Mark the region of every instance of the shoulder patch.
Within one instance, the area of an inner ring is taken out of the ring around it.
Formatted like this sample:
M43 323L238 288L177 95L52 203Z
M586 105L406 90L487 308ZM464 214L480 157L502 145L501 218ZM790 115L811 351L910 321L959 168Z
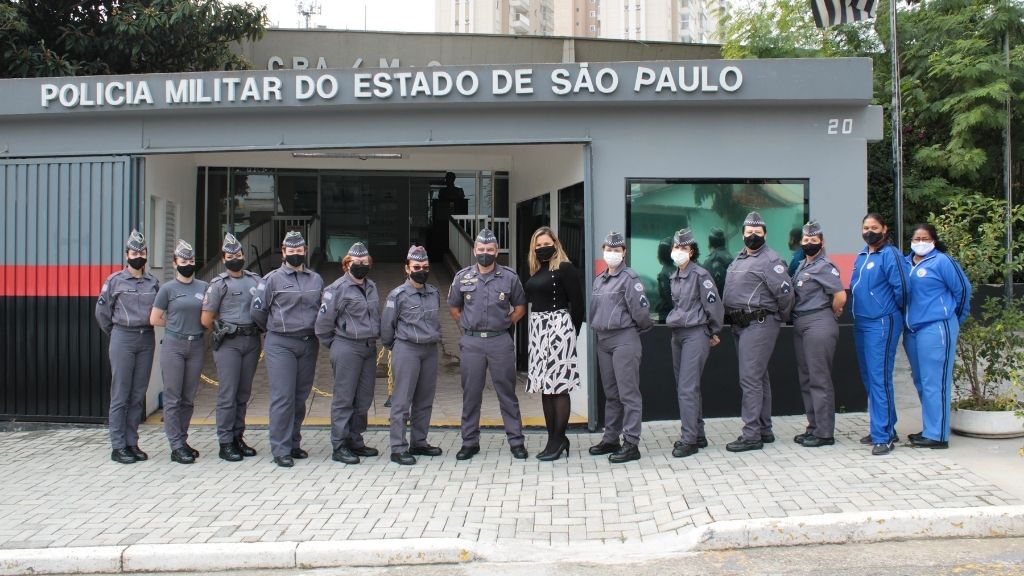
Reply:
M649 302L646 296L641 296L640 301L640 306L644 308L648 308L649 306Z
M194 294L194 297L199 300L203 300L205 292L201 293L198 293Z
M327 310L327 308L326 304L322 304L319 310L319 314L326 314Z
M776 273L780 274L785 273L786 269L783 265L779 264L778 264L773 267L773 269Z
M790 293L791 289L789 282L783 282L781 285L781 290L783 294L787 294Z
M334 296L332 291L327 290L329 291L324 291L323 296L324 301L328 301L332 300Z
M266 284L265 282L261 282L257 285L256 289L259 291L261 291L265 290L266 286Z
M712 281L710 280L705 280L702 285L706 289L711 289L714 285Z
M638 292L643 292L644 290L642 283L638 282L634 285L634 289Z
M101 290L101 294L105 294L107 292L109 288L109 284L106 282L102 285Z
M833 275L838 277L840 274L838 270L834 267L832 267L830 273Z
M709 291L706 296L707 301L710 303L715 303L717 300L717 298L713 291Z

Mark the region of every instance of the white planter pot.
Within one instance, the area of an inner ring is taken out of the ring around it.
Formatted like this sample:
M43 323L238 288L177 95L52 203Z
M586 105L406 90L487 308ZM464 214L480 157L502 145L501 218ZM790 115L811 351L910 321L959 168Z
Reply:
M955 433L966 436L982 438L1012 438L1024 436L1024 419L1017 417L1013 411L979 411L959 409L953 409L951 413L951 430Z

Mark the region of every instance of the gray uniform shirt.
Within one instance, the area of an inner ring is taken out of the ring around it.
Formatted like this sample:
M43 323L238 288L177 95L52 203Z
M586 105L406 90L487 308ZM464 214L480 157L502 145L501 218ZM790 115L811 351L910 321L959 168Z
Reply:
M316 273L305 267L300 271L295 270L283 263L281 267L268 273L257 285L252 302L251 316L253 321L261 330L296 336L312 336L323 289L323 279Z
M417 289L408 281L392 290L388 295L382 315L381 326L381 340L384 345L391 348L396 340L401 340L419 344L428 344L440 341L441 336L438 312L440 305L439 292L433 285L425 284L423 288Z
M677 269L670 277L671 297L673 306L666 319L666 324L671 327L686 328L707 325L712 335L718 334L722 328L724 316L724 307L713 278L707 270L700 266L691 262L684 270Z
M204 297L208 287L208 283L194 278L191 283L183 283L175 279L161 285L152 308L166 312L166 329L171 332L182 335L191 336L200 336L205 332L200 320Z
M375 283L369 279L365 279L362 285L356 283L347 272L323 291L323 298L315 324L315 332L323 345L329 347L336 336L357 340L374 339L380 337L380 302Z
M795 297L794 313L803 313L831 307L834 294L844 290L838 270L822 251L813 261L802 261L793 277Z
M109 275L101 288L95 310L95 316L102 331L109 334L114 325L130 328L151 328L149 317L160 286L159 281L147 271L139 278L134 278L127 268Z
M241 277L236 278L225 272L215 277L208 287L202 310L217 313L219 318L224 321L232 324L245 326L253 324L251 314L252 300L260 280L258 275L246 270Z
M512 325L509 316L514 307L526 305L525 292L517 274L510 268L497 264L494 270L486 275L481 275L476 264L458 271L448 293L447 303L449 307L461 309L461 327L466 330L485 332L497 332L507 330Z
M794 296L787 266L773 250L765 246L753 254L748 254L744 249L728 267L723 298L726 309L748 311L765 310L779 313L783 321L788 320L793 304Z
M623 266L617 274L610 275L608 269L594 279L589 320L591 328L597 332L610 331L634 327L642 333L654 327L650 314L650 305L643 286L637 274L627 266Z

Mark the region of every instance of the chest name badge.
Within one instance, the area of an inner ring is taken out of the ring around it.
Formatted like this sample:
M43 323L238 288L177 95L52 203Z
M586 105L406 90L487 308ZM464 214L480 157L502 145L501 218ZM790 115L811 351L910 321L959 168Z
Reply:
M504 301L506 296L506 293L502 292L500 293L499 294L499 301Z

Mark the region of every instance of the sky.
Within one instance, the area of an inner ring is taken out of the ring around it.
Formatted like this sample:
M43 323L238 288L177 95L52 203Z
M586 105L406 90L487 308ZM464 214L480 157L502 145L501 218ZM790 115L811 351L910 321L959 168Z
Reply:
M434 0L319 0L320 14L310 16L311 27L321 26L334 29L428 32L434 31ZM305 20L299 13L298 5L308 9L313 0L225 0L229 3L238 4L249 2L259 6L266 6L271 26L285 28L305 28Z

